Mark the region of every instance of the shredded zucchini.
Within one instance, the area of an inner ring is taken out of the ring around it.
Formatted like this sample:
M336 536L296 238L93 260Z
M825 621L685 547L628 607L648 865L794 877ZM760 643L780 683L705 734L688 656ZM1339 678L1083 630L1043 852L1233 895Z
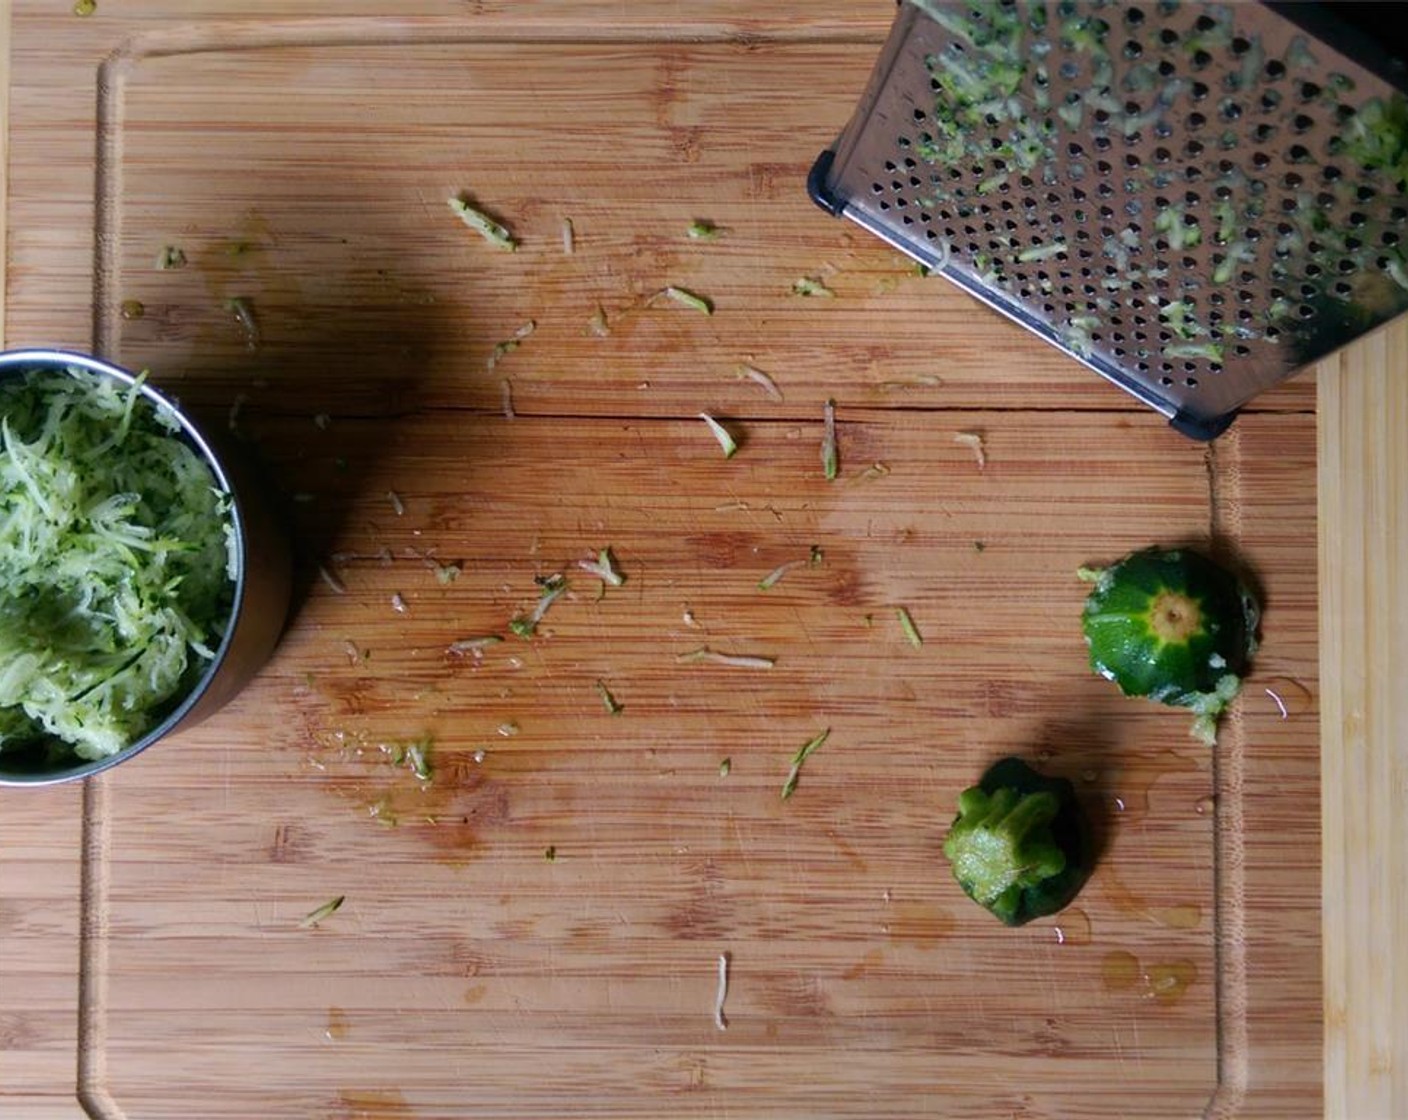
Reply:
M471 205L463 197L452 197L447 200L449 207L467 227L481 235L485 240L506 251L515 251L518 243L507 228Z
M41 744L59 752L56 740L86 760L111 756L144 735L191 689L214 656L230 616L235 568L230 500L198 453L175 434L175 418L159 412L140 391L73 367L31 370L0 387L0 694L0 751Z

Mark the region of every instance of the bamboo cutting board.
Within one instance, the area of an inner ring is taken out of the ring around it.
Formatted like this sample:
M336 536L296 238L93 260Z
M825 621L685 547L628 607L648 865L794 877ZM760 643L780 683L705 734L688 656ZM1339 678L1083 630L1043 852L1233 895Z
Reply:
M1305 380L1268 395L1211 451L1186 443L1084 371L812 208L801 189L808 163L843 123L889 24L890 5L809 5L805 19L752 5L646 6L587 20L572 5L414 4L388 19L371 4L212 3L210 21L154 0L82 20L38 2L15 11L6 340L99 347L241 435L287 502L304 588L286 643L261 679L218 718L87 787L6 798L0 905L0 1085L25 1107L60 1109L78 1055L80 1097L92 1114L155 1117L746 1116L1309 1116L1321 1112L1314 392ZM1265 649L1215 755L1190 742L1183 716L1120 700L1084 667L1075 568L1156 541L1205 543L1242 557L1266 592ZM998 927L951 884L938 849L958 792L1002 753L1021 753L1076 781L1104 836L1105 859L1073 911L1016 931ZM559 570L573 585L532 638L456 656L453 641L504 630ZM508 223L522 244L505 254L458 225L444 198L462 190ZM819 459L822 402L839 401L841 478L827 483ZM786 803L779 796L790 754L824 727L832 732ZM609 544L628 580L604 591L576 564ZM771 669L680 662L698 647L776 660ZM724 417L743 444L727 462L695 413ZM431 741L431 782L392 762L400 746ZM649 297L672 283L709 297L713 316ZM730 958L725 1031L714 1020L719 956ZM742 363L769 371L783 399L735 376ZM799 276L824 278L834 299L792 295ZM301 918L337 895L343 908L307 929ZM926 639L911 646L895 619L903 605ZM685 236L698 218L722 227L714 243ZM154 267L166 245L184 249L186 268ZM985 464L954 436L981 432ZM69 984L82 973L77 1038ZM534 333L489 361L530 320Z

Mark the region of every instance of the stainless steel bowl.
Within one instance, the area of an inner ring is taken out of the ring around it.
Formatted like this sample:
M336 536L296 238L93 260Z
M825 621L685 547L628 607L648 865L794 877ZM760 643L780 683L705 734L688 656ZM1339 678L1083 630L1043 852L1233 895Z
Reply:
M208 463L219 484L232 495L236 562L235 585L230 624L214 658L198 682L169 715L143 737L112 756L92 761L75 758L68 765L41 765L19 753L12 759L0 750L0 786L45 785L88 777L131 758L157 741L198 724L235 696L270 657L282 632L287 615L291 583L291 560L286 538L237 448L221 447L219 453L181 408L144 382L138 389L156 408L176 418L182 434ZM0 353L0 380L30 369L78 367L129 386L138 382L134 374L91 356L54 350L19 350Z

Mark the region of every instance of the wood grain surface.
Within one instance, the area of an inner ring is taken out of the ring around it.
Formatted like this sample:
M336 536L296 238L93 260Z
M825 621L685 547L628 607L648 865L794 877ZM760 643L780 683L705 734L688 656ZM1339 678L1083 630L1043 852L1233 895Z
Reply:
M1408 327L1398 323L1321 367L1320 454L1322 661L1327 682L1322 709L1324 877L1326 1104L1327 1115L1394 1116L1408 1109L1408 1031L1408 984L1394 964L1408 931L1404 892L1408 877L1402 809L1408 741L1408 704L1401 684L1408 675L1408 600L1402 589L1408 545L1408 384L1403 371L1408 355Z
M257 684L209 724L78 790L8 794L0 824L0 1098L62 1111L78 1063L84 1102L96 1115L203 1116L1311 1116L1321 1112L1314 384L1302 378L1268 395L1211 451L1187 443L1093 376L811 206L800 187L811 159L839 131L888 26L891 5L812 4L802 22L783 6L646 4L587 22L571 4L405 4L214 3L199 24L175 0L101 6L93 19L21 0L14 15L6 341L100 347L239 434L284 500L300 554L301 597L286 644ZM1192 744L1182 715L1122 701L1084 667L1075 567L1156 541L1201 543L1245 565L1266 593L1265 649L1215 755ZM1014 751L1075 779L1107 842L1101 869L1069 914L1008 932L961 898L938 853L956 794L994 757ZM504 630L558 570L573 583L532 638L457 657L450 642ZM462 190L512 227L521 246L504 254L457 223L444 198ZM838 400L842 477L821 477L821 404ZM779 797L789 755L824 726L832 730L788 802ZM576 563L609 544L628 581L604 592ZM697 647L777 659L769 670L679 663ZM390 752L430 738L434 780L422 784ZM695 414L705 408L732 426L743 447L727 462ZM709 297L712 317L649 297L671 283ZM731 955L726 1032L713 1022L719 954ZM783 400L736 376L742 362L769 371ZM834 300L792 295L801 275L825 276ZM495 346L532 319L535 332L489 368ZM346 903L314 929L299 919L335 895ZM903 605L926 639L913 648L894 616ZM716 243L684 235L697 218L723 227ZM167 244L187 252L186 269L154 267ZM981 432L987 466L953 436ZM258 337L228 309L247 299ZM799 560L770 591L758 580Z

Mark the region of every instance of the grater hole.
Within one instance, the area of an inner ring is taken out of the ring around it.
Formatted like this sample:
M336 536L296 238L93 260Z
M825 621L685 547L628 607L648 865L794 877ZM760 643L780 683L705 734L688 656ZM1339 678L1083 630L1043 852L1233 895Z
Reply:
M1315 309L1307 304L1303 304L1298 307L1297 312L1299 316L1303 321L1307 321L1315 317Z
M1299 95L1302 101L1311 101L1318 97L1323 89L1317 84L1313 82L1303 82L1299 91Z
M927 115L923 109L919 108L915 108L913 111L913 118L916 123L922 123L927 119Z
M1350 225L1356 228L1364 227L1368 219L1366 215L1359 211L1354 211L1349 216L1348 220Z
M1203 70L1211 63L1212 59L1211 55L1207 52L1201 49L1194 52L1191 65L1194 70Z
M884 168L887 172L894 173L898 171L898 166L892 161L888 160L883 164Z
M1190 94L1193 101L1203 101L1209 94L1209 87L1204 83L1200 81L1196 81L1191 85Z
M1179 41L1179 37L1176 31L1171 28L1163 28L1159 33L1159 40L1166 48L1174 45Z
M1257 151L1252 155L1252 162L1255 167L1260 170L1268 167L1271 161L1270 157L1265 152Z
M1195 377L1188 376L1190 377L1185 377L1184 382L1185 386L1191 389L1197 389L1199 382Z
M1264 143L1272 138L1277 130L1274 125L1262 123L1255 128L1252 133L1253 139L1259 143Z
M1286 67L1284 63L1279 60L1274 59L1267 62L1264 68L1264 72L1267 80L1274 81L1278 80L1285 76L1286 72Z
M1166 375L1160 377L1160 384L1165 387L1170 387L1174 385L1174 379Z
M1161 60L1157 68L1160 76L1165 78L1172 77L1176 72L1176 68L1172 63L1167 60Z
M1380 243L1386 247L1392 247L1398 245L1400 241L1400 236L1396 233L1392 231L1385 231L1380 238Z
M1338 296L1346 298L1350 296L1353 290L1351 285L1343 280L1334 284L1334 293Z
M1244 358L1250 356L1250 349L1246 345L1239 344L1234 347L1233 352L1236 357Z
M1315 202L1322 210L1328 210L1333 209L1336 203L1335 195L1326 192L1321 192L1316 195Z
M1343 171L1337 166L1332 164L1324 167L1321 173L1322 177L1328 182L1334 182L1340 180L1343 176Z
M1291 147L1288 151L1288 159L1294 163L1300 163L1311 162L1311 154L1305 146L1298 144Z
M1291 171L1284 176L1282 182L1284 187L1288 189L1296 189L1303 185L1304 180L1302 176Z
M874 182L872 185L872 191L876 194L881 194L884 192L884 188L882 184L878 182Z
M1207 119L1204 114L1197 112L1193 112L1187 116L1185 123L1188 130L1196 132L1204 127L1207 123Z
M1314 125L1314 119L1302 113L1301 113L1295 115L1292 120L1292 129L1298 133L1304 133L1310 130Z
M1282 101L1282 97L1278 90L1274 90L1265 91L1260 99L1260 107L1265 112L1273 112L1278 108Z
M1106 151L1111 147L1112 143L1109 137L1104 135L1094 137L1093 142L1097 150L1102 151Z

